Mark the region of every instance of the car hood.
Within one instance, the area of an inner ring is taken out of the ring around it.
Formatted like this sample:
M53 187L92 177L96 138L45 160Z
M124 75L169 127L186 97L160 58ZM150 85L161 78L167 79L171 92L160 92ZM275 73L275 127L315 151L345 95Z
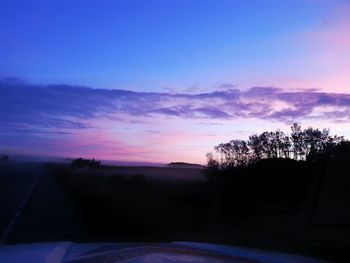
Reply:
M35 263L93 263L100 262L107 263L111 262L136 263L154 262L161 263L184 262L198 263L215 262L219 263L234 262L247 262L258 263L265 262L292 263L296 262L301 263L320 263L325 261L299 256L262 250L228 246L203 243L183 242L159 243L86 243L58 242L56 243L40 243L4 246L0 247L0 262L5 263L9 262L14 263L18 262Z

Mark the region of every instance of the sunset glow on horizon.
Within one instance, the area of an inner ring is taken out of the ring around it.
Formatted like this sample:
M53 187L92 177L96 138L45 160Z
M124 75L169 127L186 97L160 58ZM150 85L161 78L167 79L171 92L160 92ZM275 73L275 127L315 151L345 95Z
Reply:
M330 128L332 133L350 138L350 2L345 0L275 1L254 1L248 4L244 1L115 1L17 1L0 1L0 28L2 32L0 44L0 152L45 156L80 157L109 160L165 163L179 161L206 164L205 154L218 144L233 139L247 139L251 134L280 129L288 133L293 122L299 122L303 127Z

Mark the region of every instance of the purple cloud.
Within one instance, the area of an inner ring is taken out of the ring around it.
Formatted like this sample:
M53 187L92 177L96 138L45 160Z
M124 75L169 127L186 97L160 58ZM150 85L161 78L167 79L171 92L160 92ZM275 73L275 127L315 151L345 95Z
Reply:
M0 80L0 132L7 130L45 132L55 132L59 129L67 130L72 129L83 129L91 127L92 120L101 117L109 118L113 120L122 121L118 114L124 114L132 116L143 116L151 118L157 115L172 116L189 119L219 119L254 118L288 122L311 118L346 122L350 122L350 94L320 92L315 90L287 91L281 89L269 87L256 87L246 90L231 89L195 94L180 94L149 92L136 92L124 90L93 89L87 87L64 85L34 85L12 80Z

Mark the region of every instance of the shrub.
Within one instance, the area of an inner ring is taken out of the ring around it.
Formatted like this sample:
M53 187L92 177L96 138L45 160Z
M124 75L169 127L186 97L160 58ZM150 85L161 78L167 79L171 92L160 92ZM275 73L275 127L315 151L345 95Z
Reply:
M98 168L100 165L100 161L98 161L94 159L87 159L79 158L74 160L73 160L71 164L73 167L77 167L84 168L82 167Z

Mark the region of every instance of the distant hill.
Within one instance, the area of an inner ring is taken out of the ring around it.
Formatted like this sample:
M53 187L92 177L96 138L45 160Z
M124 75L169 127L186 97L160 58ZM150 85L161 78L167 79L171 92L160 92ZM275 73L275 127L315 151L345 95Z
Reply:
M166 165L169 167L182 168L203 168L201 169L205 168L205 166L198 164L189 163L183 162L172 162Z

